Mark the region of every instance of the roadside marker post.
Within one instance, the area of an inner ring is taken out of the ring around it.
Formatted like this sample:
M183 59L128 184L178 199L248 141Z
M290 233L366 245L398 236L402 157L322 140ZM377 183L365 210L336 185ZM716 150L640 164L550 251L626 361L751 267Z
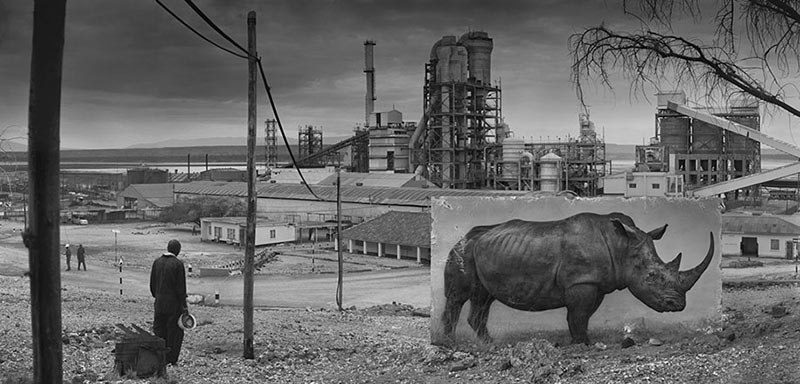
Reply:
M120 277L119 275L120 291L120 295L123 295L123 281L122 277L123 265L123 260L121 257L119 260L119 269Z
M115 258L117 258L119 267L119 273L120 295L123 295L123 288L122 273L123 261L122 257L118 256L117 239L117 235L121 232L117 229L112 229L111 232L114 233L114 244Z

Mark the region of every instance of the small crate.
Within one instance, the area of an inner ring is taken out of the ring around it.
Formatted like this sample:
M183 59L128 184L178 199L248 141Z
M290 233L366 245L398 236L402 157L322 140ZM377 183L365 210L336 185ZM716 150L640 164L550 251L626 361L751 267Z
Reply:
M134 331L121 324L116 326L124 332L123 340L116 343L114 352L115 358L114 371L121 376L130 375L134 375L140 378L156 376L163 377L166 372L165 354L167 350L164 340L154 335L135 325L131 326L137 331Z

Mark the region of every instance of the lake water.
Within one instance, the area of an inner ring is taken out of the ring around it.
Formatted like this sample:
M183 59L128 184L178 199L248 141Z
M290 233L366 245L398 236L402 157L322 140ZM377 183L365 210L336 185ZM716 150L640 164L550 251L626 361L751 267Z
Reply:
M185 173L187 170L187 163L157 163L147 164L125 163L74 163L66 162L61 165L61 170L92 172L119 173L125 173L128 169L140 167L147 167L165 170L171 173ZM209 163L207 168L205 163L192 164L189 168L191 173L198 173L209 169L222 168L232 168L240 170L246 170L246 164L234 162L217 162L215 163ZM611 174L619 173L632 170L635 164L634 159L611 160ZM790 164L791 160L762 160L762 169L767 170ZM12 170L16 165L24 167L28 162L17 162L15 163L5 163L3 167L7 170ZM257 163L256 168L259 172L263 171L265 168L263 163Z

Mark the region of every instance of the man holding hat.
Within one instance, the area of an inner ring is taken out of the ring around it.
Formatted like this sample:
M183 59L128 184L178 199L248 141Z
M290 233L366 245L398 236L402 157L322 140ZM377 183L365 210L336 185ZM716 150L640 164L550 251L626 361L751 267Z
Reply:
M150 291L155 300L153 330L155 335L165 340L165 345L169 350L166 355L166 364L177 364L184 335L184 331L178 324L179 319L182 314L188 314L185 273L184 264L177 257L181 249L181 243L174 239L169 241L166 252L153 262L151 271L150 282Z

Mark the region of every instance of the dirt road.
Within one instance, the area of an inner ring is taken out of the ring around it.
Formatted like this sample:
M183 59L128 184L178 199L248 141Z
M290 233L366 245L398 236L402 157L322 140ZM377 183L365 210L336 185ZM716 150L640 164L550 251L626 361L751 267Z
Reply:
M206 265L220 264L242 253L226 245L199 242L199 238L179 228L141 227L153 225L139 223L138 227L131 224L115 225L65 226L62 231L69 237L92 245L87 271L76 271L77 260L73 257L71 271L65 271L62 260L62 286L78 286L118 294L121 288L124 297L149 297L149 264L169 238L178 238L184 245L181 257ZM383 271L345 273L343 281L343 307L360 307L396 302L422 307L430 306L429 268L417 265L412 261L405 263L387 259L396 268ZM254 279L254 305L261 307L335 308L337 277L335 273L292 275L256 275ZM215 292L219 292L221 305L242 306L243 288L243 276L236 275L227 277L187 277L187 288L190 293L204 295L207 303L214 303ZM27 253L15 228L19 223L3 222L0 238L0 275L21 275L27 268ZM114 262L116 252L125 257L121 274ZM121 228L115 249L111 232L112 228ZM290 270L295 265L282 265Z
M201 242L198 236L192 236L187 228L164 226L154 223L75 226L62 226L62 242L70 241L88 244L88 272L77 271L74 256L72 271L62 271L62 286L80 286L118 294L121 288L124 296L149 296L149 266L171 237L179 239L184 246L180 256L185 262L199 266L219 265L242 257L242 252L224 244ZM399 261L371 256L349 255L351 270L363 270L364 263L385 264L387 270L345 273L343 291L343 307L362 307L396 302L421 307L430 306L430 290L429 267L418 266L412 261ZM254 305L264 307L335 308L336 286L337 280L335 262L317 258L317 267L324 267L325 273L310 274L312 259L283 255L279 264L269 264L268 269L281 269L287 273L256 275L254 283ZM205 295L206 303L213 303L215 292L220 292L220 304L238 306L242 304L243 290L242 275L225 277L188 277L187 284L190 293ZM0 274L21 275L27 268L27 250L22 246L20 234L21 223L0 221ZM794 273L795 264L780 260L765 260L766 265L754 268L726 268L722 270L723 279L729 281L749 279ZM120 287L120 272L115 262L117 254L125 257ZM112 228L120 230L117 239L112 234Z

